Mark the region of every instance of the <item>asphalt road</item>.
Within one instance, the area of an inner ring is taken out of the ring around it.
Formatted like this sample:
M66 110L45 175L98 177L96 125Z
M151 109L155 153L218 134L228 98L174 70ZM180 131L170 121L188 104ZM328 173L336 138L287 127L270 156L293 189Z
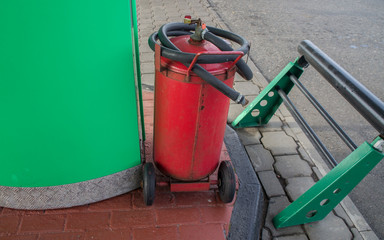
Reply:
M384 1L378 0L355 1L351 0L294 1L244 0L235 1L221 0L209 0L212 6L232 31L243 36L252 43L251 57L262 73L268 80L272 80L288 62L298 57L297 46L304 39L310 40L382 100L384 100ZM354 141L358 145L365 141L371 142L379 133L347 103L311 66L304 73L300 80L304 84ZM350 196L380 239L384 239L384 160L351 192ZM299 91L295 88L289 95L298 108L337 160L341 161L351 152L338 137Z

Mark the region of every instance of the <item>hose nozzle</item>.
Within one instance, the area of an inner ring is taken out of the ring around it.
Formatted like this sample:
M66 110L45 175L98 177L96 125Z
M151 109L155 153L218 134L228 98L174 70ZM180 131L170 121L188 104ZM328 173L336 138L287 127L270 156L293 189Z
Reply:
M239 95L235 102L242 105L243 107L247 105L249 102L249 100L245 98L245 96L240 94Z

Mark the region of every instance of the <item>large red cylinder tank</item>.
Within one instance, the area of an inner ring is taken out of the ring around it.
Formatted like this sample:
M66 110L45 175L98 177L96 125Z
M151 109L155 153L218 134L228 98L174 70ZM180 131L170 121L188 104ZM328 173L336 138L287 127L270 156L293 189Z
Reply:
M218 165L221 152L229 106L229 98L225 96L192 72L188 73L188 69L181 63L160 56L156 50L155 94L154 133L154 161L158 169L166 175L175 179L186 181L196 181L204 178L214 172ZM209 42L204 40L200 42L190 42L190 37L186 35L170 39L181 51L193 53L206 52L216 52L220 51L216 46ZM233 85L236 68L232 62L199 65L230 87Z

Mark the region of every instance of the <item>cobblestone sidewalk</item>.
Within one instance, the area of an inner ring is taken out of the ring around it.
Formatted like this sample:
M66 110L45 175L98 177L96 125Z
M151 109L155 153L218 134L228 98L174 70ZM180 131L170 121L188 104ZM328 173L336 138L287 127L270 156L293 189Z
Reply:
M313 185L319 179L326 174L329 170L316 150L285 107L281 106L276 114L267 126L260 128L251 128L236 130L252 162L254 168L263 186L268 201L264 226L262 233L262 239L296 240L309 239L378 239L352 202L348 197L340 204L323 220L318 222L279 229L275 229L272 223L272 218ZM147 40L150 34L157 30L165 23L182 21L184 15L191 15L195 18L201 18L207 25L226 29L226 25L212 9L208 1L204 0L191 0L187 1L179 0L138 0L138 22L141 65L143 89L153 90L154 79L153 52L148 46ZM254 64L250 60L249 64L253 71L255 77L250 81L246 81L237 76L234 88L246 96L251 102L268 83ZM244 108L236 104L231 104L228 122L233 121Z

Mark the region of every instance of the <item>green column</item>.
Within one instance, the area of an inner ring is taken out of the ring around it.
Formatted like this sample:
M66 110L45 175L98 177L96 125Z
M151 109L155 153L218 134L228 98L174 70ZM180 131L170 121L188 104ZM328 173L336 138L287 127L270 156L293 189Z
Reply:
M103 1L91 0L14 0L0 2L0 162L0 186L17 187L38 187L68 184L85 181L116 173L141 164L138 126L138 115L136 90L135 85L134 46L131 10L131 2L124 0Z

